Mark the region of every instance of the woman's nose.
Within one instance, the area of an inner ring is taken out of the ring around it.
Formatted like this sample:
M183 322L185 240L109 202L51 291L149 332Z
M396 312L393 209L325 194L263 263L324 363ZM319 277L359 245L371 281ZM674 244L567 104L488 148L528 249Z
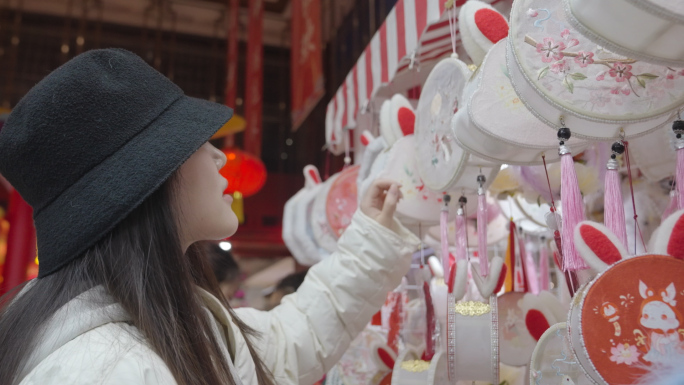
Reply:
M217 165L219 170L224 167L227 162L226 154L212 145L213 149L215 158L217 161Z

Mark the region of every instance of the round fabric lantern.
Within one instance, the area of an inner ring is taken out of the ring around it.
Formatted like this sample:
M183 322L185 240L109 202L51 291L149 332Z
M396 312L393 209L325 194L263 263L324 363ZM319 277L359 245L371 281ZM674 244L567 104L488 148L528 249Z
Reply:
M258 157L235 148L222 149L227 158L226 165L220 170L220 174L228 180L228 186L224 193L233 195L237 192L241 193L243 197L248 197L257 193L265 184L267 174L265 166L262 161Z

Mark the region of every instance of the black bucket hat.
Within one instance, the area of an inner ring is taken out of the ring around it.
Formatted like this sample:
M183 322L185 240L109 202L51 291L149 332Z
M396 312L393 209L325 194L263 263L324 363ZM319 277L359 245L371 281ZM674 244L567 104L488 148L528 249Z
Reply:
M39 252L39 277L47 276L79 256L103 237L159 187L203 144L233 116L232 110L223 105L185 96L180 88L133 53L120 49L90 50L74 58L51 73L31 89L15 107L0 132L0 172L33 208Z

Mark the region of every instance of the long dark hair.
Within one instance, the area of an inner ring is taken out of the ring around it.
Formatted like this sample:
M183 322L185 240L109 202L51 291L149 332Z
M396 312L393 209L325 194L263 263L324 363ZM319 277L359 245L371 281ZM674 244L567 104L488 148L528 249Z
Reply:
M258 338L255 332L236 317L220 290L200 247L193 245L183 254L178 229L179 220L173 199L181 182L176 173L107 235L77 259L51 275L38 279L18 297L8 294L0 302L0 384L15 384L21 381L19 376L40 336L42 327L58 309L78 295L101 284L132 318L132 323L144 336L151 347L165 362L179 385L201 385L234 384L228 364L223 358L219 343L215 339L202 309L197 286L205 289L220 299L243 334L256 367L257 377L260 385L273 385L272 377L250 343L250 338Z

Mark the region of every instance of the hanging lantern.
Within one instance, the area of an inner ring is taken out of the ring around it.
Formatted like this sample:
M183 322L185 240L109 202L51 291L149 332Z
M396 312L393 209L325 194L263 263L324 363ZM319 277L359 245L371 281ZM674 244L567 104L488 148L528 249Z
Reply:
M233 195L233 201L232 208L238 218L240 223L244 223L244 213L242 205L243 198L251 196L255 194L264 186L267 174L265 166L260 158L236 148L228 148L221 150L225 153L227 160L226 165L220 170L220 174L228 180L228 186L224 193Z
M220 174L228 180L229 184L224 193L229 194L233 194L240 191L243 197L248 197L257 193L265 184L267 174L265 166L260 158L236 148L222 149L226 155L227 159L226 165L220 170Z

